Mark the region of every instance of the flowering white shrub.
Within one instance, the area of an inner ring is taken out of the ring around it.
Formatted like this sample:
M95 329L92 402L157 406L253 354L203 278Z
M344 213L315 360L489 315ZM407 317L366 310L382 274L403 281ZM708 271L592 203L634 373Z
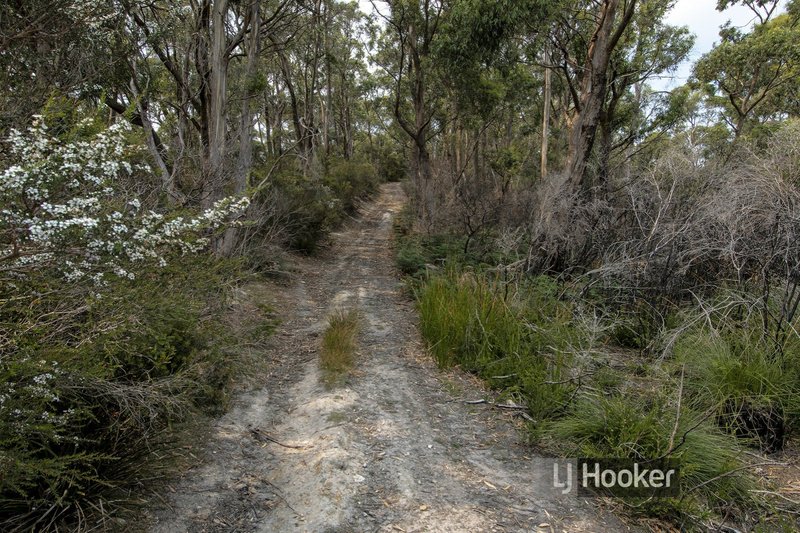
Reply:
M26 132L12 131L8 139L0 142L0 324L0 493L4 516L29 513L36 524L36 509L59 509L52 514L64 512L96 486L98 479L109 480L125 468L138 469L138 446L153 439L194 402L202 385L216 379L218 350L213 349L215 323L210 294L218 295L213 281L217 262L201 256L172 269L159 268L178 255L195 252L207 246L216 229L234 222L249 204L248 198L227 198L200 214L185 209L156 212L126 192L126 185L150 170L133 164L145 151L131 143L124 123L89 136L91 123L69 141L52 134L40 118ZM113 283L116 278L137 279L137 283ZM9 515L9 501L20 502ZM0 530L9 523L0 516Z
M122 122L88 140L64 142L50 135L42 119L37 119L27 132L12 131L8 141L13 164L0 173L0 273L10 276L21 276L33 269L56 268L69 282L90 278L99 286L108 274L134 279L135 264L146 262L165 265L169 254L195 252L209 245L208 233L242 214L249 204L249 198L225 198L211 208L197 215L172 217L142 208L138 199L120 199L115 193L114 182L123 173L131 173L134 169L125 159L129 148L124 135L127 125Z

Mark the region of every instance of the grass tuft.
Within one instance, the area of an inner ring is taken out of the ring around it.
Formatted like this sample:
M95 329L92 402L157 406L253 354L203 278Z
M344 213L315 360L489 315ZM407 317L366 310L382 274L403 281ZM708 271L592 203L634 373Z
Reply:
M344 310L340 309L330 315L327 327L323 335L320 359L321 368L326 375L326 381L335 381L350 371L354 364L360 321L359 311L352 309Z
M431 272L412 282L420 315L420 327L430 351L442 368L456 365L483 378L488 385L529 408L531 435L541 448L564 457L607 457L646 460L668 457L680 461L682 497L634 502L630 512L635 515L657 517L694 531L708 522L731 520L754 524L754 517L774 526L772 505L758 488L764 486L746 447L758 436L764 449L780 449L785 423L796 410L796 372L790 367L796 359L787 347L782 358L753 331L743 328L725 328L716 333L690 331L677 340L674 359L660 362L643 359L613 366L604 345L619 323L587 312L592 303L546 275L508 280L489 270L482 271L451 264L444 269Z
M678 361L685 362L688 374L687 387L689 394L706 409L715 410L718 423L730 433L747 440L766 451L777 451L783 447L785 438L795 430L794 415L800 411L800 393L795 366L777 355L769 342L761 338L759 333L743 328L729 327L721 330L717 336L702 332L686 335L675 346L675 356Z

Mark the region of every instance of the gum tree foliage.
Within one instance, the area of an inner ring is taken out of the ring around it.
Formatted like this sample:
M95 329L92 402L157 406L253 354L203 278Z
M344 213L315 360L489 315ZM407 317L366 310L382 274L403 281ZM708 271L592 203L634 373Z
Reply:
M442 70L448 74L444 77L459 102L459 109L487 118L498 103L501 95L515 89L509 81L502 78L513 76L513 70L523 57L519 37L526 34L533 38L538 27L546 23L557 3L536 0L491 2L484 0L465 0L455 3L440 40L437 44L437 52Z
M799 116L797 80L800 75L800 24L796 11L796 2L790 3L788 13L775 16L776 2L745 2L758 16L759 21L749 34L726 25L720 32L721 42L711 51L702 57L695 66L694 75L699 83L706 89L708 105L718 110L720 119L726 123L735 139L747 134L763 123ZM727 7L732 2L720 2L720 8Z
M612 171L612 158L617 157L617 168L629 160L633 151L642 149L644 140L650 135L666 131L679 117L669 100L655 95L645 86L648 82L672 71L687 58L695 40L686 27L677 27L663 23L666 13L674 5L674 0L642 0L617 48L611 56L607 98L600 115L599 133L598 168L599 183L607 183Z

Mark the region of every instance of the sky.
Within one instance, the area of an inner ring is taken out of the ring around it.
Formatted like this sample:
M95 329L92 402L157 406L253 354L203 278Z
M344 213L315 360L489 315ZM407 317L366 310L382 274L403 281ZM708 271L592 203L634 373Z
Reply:
M667 17L667 23L679 26L688 26L690 30L696 37L695 45L687 61L680 65L672 77L654 81L652 84L656 89L665 90L681 85L690 76L693 63L712 48L715 42L719 40L719 27L729 20L736 26L744 28L750 27L754 20L754 14L746 7L739 5L733 6L720 13L716 9L717 0L677 0L676 5ZM372 6L369 0L358 0L363 12L372 12Z
M732 6L722 12L716 10L716 0L678 0L672 11L668 13L666 23L677 26L688 26L690 31L696 36L695 45L687 61L680 65L672 79L657 80L653 85L659 89L668 89L684 83L691 73L692 65L705 53L712 49L714 43L719 41L719 27L729 20L736 27L749 28L755 20L754 14L746 7L739 5Z

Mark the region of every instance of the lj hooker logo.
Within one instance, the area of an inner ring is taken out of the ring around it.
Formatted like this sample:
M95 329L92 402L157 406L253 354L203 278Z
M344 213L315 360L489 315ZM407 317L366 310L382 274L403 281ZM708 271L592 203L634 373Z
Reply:
M584 497L603 496L630 498L674 497L680 494L680 468L677 460L661 459L649 461L642 460L599 458L580 458L575 460L554 461L552 465L552 476L553 487L564 495L575 495Z

